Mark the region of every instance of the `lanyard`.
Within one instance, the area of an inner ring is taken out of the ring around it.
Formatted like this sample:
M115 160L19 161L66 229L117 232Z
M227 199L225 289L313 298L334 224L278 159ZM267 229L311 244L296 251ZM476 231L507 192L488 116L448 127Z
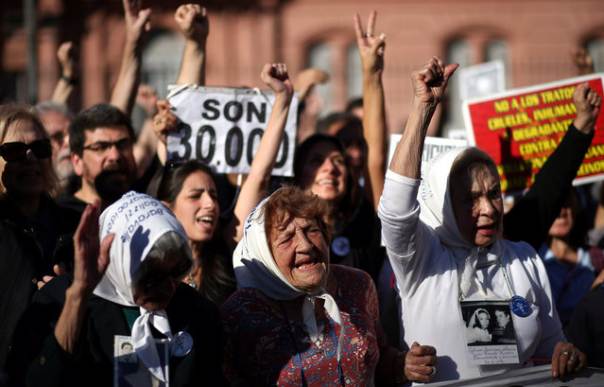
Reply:
M282 303L279 303L286 323L289 337L294 347L295 353L293 360L294 366L300 370L300 374L303 387L307 387L308 385L304 372L302 354L297 345L297 344L293 329ZM327 318L329 326L329 335L335 346L337 352L338 344L338 339L336 333L335 324L332 325L331 321ZM337 361L338 377L341 386L345 386L345 382L343 372L340 361ZM324 352L326 360L332 356L336 356L334 350L329 352Z

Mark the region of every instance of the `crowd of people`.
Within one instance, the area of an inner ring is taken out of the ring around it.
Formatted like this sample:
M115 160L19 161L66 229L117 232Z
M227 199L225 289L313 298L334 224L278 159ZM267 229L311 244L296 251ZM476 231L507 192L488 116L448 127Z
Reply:
M527 191L505 210L497 166L485 152L471 147L444 152L429 162L422 176L422 147L433 118L458 67L434 57L412 75L413 99L402 137L388 166L386 156L388 136L383 82L386 35L376 33L376 12L371 13L365 25L357 14L354 22L363 75L363 97L317 123L309 107L314 85L328 81L325 72L308 68L291 81L285 63L266 63L259 77L275 96L270 117L246 177L219 174L199 160L168 160L166 138L180 127L171 105L139 82L143 41L149 29L150 9L141 9L136 1L123 0L126 38L120 72L110 100L74 114L65 106L78 81L72 43L62 44L57 54L63 71L52 98L35 106L0 105L0 385L87 386L167 385L298 386L366 385L395 386L479 377L551 362L552 377L562 377L588 366L604 367L604 329L601 322L604 284L604 190L571 187L593 137L602 98L585 83L575 89L576 118ZM173 15L186 43L176 85L204 85L209 16L199 4L184 4ZM298 134L292 179L271 177L289 115L298 115ZM131 119L135 103L145 112L143 120ZM299 111L289 111L295 92L300 101Z

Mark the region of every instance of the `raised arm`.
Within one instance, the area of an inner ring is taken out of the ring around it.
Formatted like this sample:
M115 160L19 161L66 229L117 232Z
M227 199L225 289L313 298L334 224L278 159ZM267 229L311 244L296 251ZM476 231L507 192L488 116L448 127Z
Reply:
M186 40L181 65L176 83L179 85L188 84L204 86L205 80L206 43L209 32L209 21L207 15L206 9L197 4L185 4L178 7L175 13L174 18Z
M294 79L294 89L297 94L299 100L298 109L298 116L297 143L301 143L308 137L316 132L316 128L317 118L320 112L321 107L317 97L312 92L316 85L328 83L329 79L329 74L322 70L315 68L307 68L298 73Z
M75 51L72 42L64 42L58 47L57 56L61 69L61 75L53 92L51 99L54 102L66 105L78 81L77 77L76 68Z
M133 152L137 168L138 177L142 177L153 161L157 150L158 139L154 132L153 121L152 119L158 111L156 106L158 99L155 89L149 85L141 84L138 89L136 99L136 104L143 108L146 114L139 134L136 142L133 148Z
M65 302L56 326L54 333L58 345L67 353L74 353L84 322L84 316L88 299L103 275L109 263L109 249L113 240L113 234L106 236L99 248L99 229L98 225L99 209L98 204L88 205L83 214L79 225L74 235L74 279L72 285L67 289Z
M377 209L384 182L387 152L387 130L382 75L384 68L385 35L381 33L378 38L374 34L377 13L373 10L369 17L366 31L364 31L359 14L354 15L355 29L358 49L361 57L363 72L363 131L368 147L367 180L365 186L366 193Z
M574 179L592 140L596 120L600 109L601 99L596 92L590 89L587 84L582 84L576 87L573 99L577 109L577 115L564 137L554 152L549 157L535 178L534 184L526 194L518 200L514 206L504 217L504 232L506 239L525 241L537 249L544 243L551 225L560 212L562 206L571 188Z
M117 81L112 92L110 103L118 108L128 115L132 114L131 113L136 96L140 79L140 74L142 51L142 40L144 33L150 29L149 19L151 12L150 8L144 9L140 9L140 1L136 0L122 0L125 16L126 38L120 70Z
M288 75L287 68L284 64L279 63L275 64L266 64L263 68L261 75L261 80L275 92L275 100L269 121L254 158L247 178L242 186L234 211L233 223L228 231L231 235L227 235L227 240L240 241L242 234L244 221L252 209L258 204L265 194L266 189L270 180L271 174L283 135L293 94L293 87Z
M414 259L418 252L418 247L423 239L433 238L421 230L428 232L419 220L419 205L417 198L420 180L421 157L424 141L432 115L442 98L449 78L457 68L456 64L445 66L439 59L434 57L427 63L423 69L412 74L412 81L414 93L413 105L407 124L389 167L378 209L378 213L382 226L382 236L392 267L400 286L411 288L416 284L412 281L399 280L425 263L422 259Z
M166 100L159 100L156 105L157 107L157 112L153 118L152 124L154 133L157 138L157 155L162 165L167 161L167 150L166 143L168 134L172 131L176 131L178 127L178 118L172 113L170 103Z
M457 64L444 65L440 59L433 57L423 69L412 74L412 83L414 92L413 107L400 141L395 150L389 169L395 173L413 179L420 179L421 158L425 136L433 114L444 95L449 78L457 68Z

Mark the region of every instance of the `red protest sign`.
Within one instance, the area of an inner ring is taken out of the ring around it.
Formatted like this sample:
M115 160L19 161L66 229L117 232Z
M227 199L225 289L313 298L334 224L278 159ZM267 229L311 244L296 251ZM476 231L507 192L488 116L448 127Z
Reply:
M491 156L497 165L504 192L518 192L531 185L534 176L539 170L550 154L554 151L576 116L576 108L573 102L573 94L577 85L585 82L602 97L603 93L603 74L594 74L526 88L513 90L492 96L464 102L464 117L469 143L483 150ZM604 179L604 114L599 114L596 124L595 136L574 182L578 184Z

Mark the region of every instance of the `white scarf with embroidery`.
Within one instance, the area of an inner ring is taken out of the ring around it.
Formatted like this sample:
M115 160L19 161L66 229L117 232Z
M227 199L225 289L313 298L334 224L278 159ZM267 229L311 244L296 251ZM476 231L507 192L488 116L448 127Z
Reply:
M119 200L103 211L99 220L100 240L109 234L115 234L110 250L110 262L102 279L95 289L94 294L102 298L120 305L132 307L137 305L133 300L132 281L133 277L158 238L171 230L181 235L183 239L187 240L185 231L170 210L157 200L149 196L131 191L127 193ZM151 325L171 341L172 334L165 310L149 311L141 307L139 316L135 321L132 328L132 338L135 351L138 357L145 366L155 377L163 382L168 381L168 375L164 375L164 368L161 364L151 329Z
M293 286L283 275L279 269L271 253L268 243L265 227L264 208L267 198L260 203L249 215L245 220L243 237L236 247L233 256L233 264L237 282L239 288L252 288L260 290L267 296L276 300L292 300L304 295L302 311L304 325L312 341L316 343L322 339L317 325L315 313L315 300L324 299L324 308L328 316L341 327L337 345L337 360L340 361L342 342L344 331L338 306L333 297L323 288L311 293L306 292Z

